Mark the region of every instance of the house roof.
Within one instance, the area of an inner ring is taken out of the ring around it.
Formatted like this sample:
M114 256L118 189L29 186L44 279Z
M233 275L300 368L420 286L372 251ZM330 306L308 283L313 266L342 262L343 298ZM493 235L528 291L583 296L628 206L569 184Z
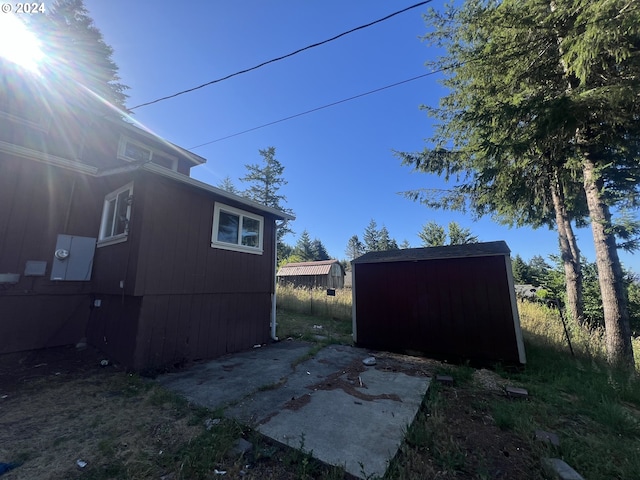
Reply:
M355 259L351 262L352 264L415 261L438 259L471 257L486 256L507 255L511 252L505 241L495 241L493 242L488 242L458 245L434 247L419 248L374 252L370 252Z
M295 220L294 216L277 209L267 206L194 179L184 174L173 171L153 163L124 163L119 166L103 169L82 162L75 159L65 158L0 140L0 153L5 153L59 167L96 177L101 177L142 170L148 171L156 174L207 192L213 193L221 197L232 200L240 204L271 215L282 220ZM192 161L202 163L207 160L195 155ZM131 129L141 130L126 123L124 128ZM156 136L157 141L169 143ZM146 131L145 135L152 135Z
M296 262L287 264L280 268L277 273L277 276L301 276L322 275L326 275L330 273L332 265L336 264L340 265L338 260L333 259L333 260L302 262Z

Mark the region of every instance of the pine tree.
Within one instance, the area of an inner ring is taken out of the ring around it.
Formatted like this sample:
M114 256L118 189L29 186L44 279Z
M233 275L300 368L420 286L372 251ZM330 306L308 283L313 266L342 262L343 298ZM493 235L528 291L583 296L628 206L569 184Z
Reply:
M311 248L313 260L318 261L327 260L331 259L323 243L319 239L315 238L311 243Z
M233 182L230 176L226 176L218 185L218 189L219 188L233 194L239 195L240 193L233 183Z
M395 239L391 238L388 229L383 225L379 232L378 245L378 249L381 251L397 250L399 248Z
M591 222L605 310L608 358L612 363L633 364L627 304L609 206L631 205L638 197L640 142L640 104L636 96L640 56L634 54L640 41L640 11L637 5L620 0L602 1L571 0L547 3L536 0L468 0L461 6L451 4L443 14L432 11L427 20L436 27L426 37L435 45L448 51L433 65L447 71L444 83L452 92L441 100L440 108L429 108L429 113L439 120L431 149L418 156L402 158L418 170L463 179L454 195L447 198L448 206L464 208L466 202L477 214L490 214L533 225L554 225L558 230L568 284L579 294L580 256L570 223L579 221L586 206ZM579 309L580 298L572 299Z
M367 252L378 251L380 250L379 243L380 232L378 230L376 221L372 218L370 222L365 229L363 237L365 250Z
M446 241L446 235L444 227L440 226L436 222L432 221L424 225L422 229L418 234L418 236L421 240L424 247L444 246Z
M471 230L468 228L464 228L460 226L457 222L451 221L448 226L449 245L458 245L474 243L478 243L478 237L471 234Z
M359 239L357 235L353 235L349 240L345 252L348 260L350 261L357 258L361 256L365 253L365 247Z
M399 248L402 249L407 249L412 248L408 240L406 239L404 239L400 245Z
M89 16L82 0L58 0L48 7L46 14L29 16L31 27L37 34L40 39L43 52L46 57L46 76L56 80L50 86L65 98L86 98L86 88L99 98L92 103L93 108L104 110L104 114L121 115L103 102L126 112L125 102L127 86L121 83L118 74L118 68L112 58L113 49L105 43L102 35Z
M273 208L280 210L286 213L293 214L292 210L283 206L286 201L286 197L279 193L281 187L289 183L283 178L284 167L275 157L276 150L275 147L268 147L267 149L259 150L259 154L263 157L263 164L250 164L244 165L248 173L239 180L249 183L249 188L244 191L243 195L250 199L267 206ZM277 227L278 259L284 258L284 253L281 248L283 237L287 234L292 232L288 220L277 221Z
M512 265L512 270L515 284L532 284L531 273L530 275L529 267L518 253L511 261Z
M314 261L314 254L312 242L309 235L308 231L305 229L300 236L293 250L293 254L302 261Z

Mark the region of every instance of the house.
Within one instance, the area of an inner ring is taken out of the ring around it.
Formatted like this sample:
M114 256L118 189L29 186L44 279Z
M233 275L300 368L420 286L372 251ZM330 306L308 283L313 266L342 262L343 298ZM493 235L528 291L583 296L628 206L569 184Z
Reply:
M526 360L516 301L508 246L502 241L462 245L409 249L368 253L352 261L353 281L353 326L354 340L358 345L381 350L422 352L443 359L466 359L482 362L499 361L524 364Z
M0 354L75 343L83 338L118 362L134 370L152 369L191 360L211 358L267 342L275 333L275 303L276 221L294 217L190 178L190 169L207 160L115 116L94 113L81 95L61 100L43 90L40 79L27 81L0 69L3 93L0 103L0 325Z
M338 260L331 260L289 263L280 268L277 273L278 284L307 288L325 288L332 289L344 287L344 280L345 272L342 266Z

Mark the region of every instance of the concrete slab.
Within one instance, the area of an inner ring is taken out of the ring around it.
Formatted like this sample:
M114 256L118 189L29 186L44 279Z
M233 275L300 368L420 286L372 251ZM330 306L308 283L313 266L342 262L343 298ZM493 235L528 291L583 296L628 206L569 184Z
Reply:
M225 357L199 365L187 371L159 376L159 382L168 388L180 393L193 402L213 409L225 408L225 415L239 420L275 440L306 451L325 463L342 466L354 476L383 476L402 440L407 427L413 420L428 388L430 380L419 368L411 368L412 357L403 357L406 368L386 368L383 361L372 367L363 366L362 359L371 355L370 351L353 347L333 345L324 348L310 359L299 361L311 351L312 345L301 342L281 342L266 347Z

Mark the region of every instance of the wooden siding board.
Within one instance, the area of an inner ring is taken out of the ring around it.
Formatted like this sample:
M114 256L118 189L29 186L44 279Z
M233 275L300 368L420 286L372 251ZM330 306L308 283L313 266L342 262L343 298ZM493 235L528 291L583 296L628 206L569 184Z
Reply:
M0 353L6 353L64 345L74 344L84 337L89 317L89 298L85 295L50 295L6 296L2 295L0 299L0 310L2 314L2 322L0 322Z
M87 332L87 339L90 344L95 346L107 354L111 359L133 369L135 362L134 354L136 347L138 328L138 320L140 313L141 298L117 295L100 295L101 306L92 309Z

